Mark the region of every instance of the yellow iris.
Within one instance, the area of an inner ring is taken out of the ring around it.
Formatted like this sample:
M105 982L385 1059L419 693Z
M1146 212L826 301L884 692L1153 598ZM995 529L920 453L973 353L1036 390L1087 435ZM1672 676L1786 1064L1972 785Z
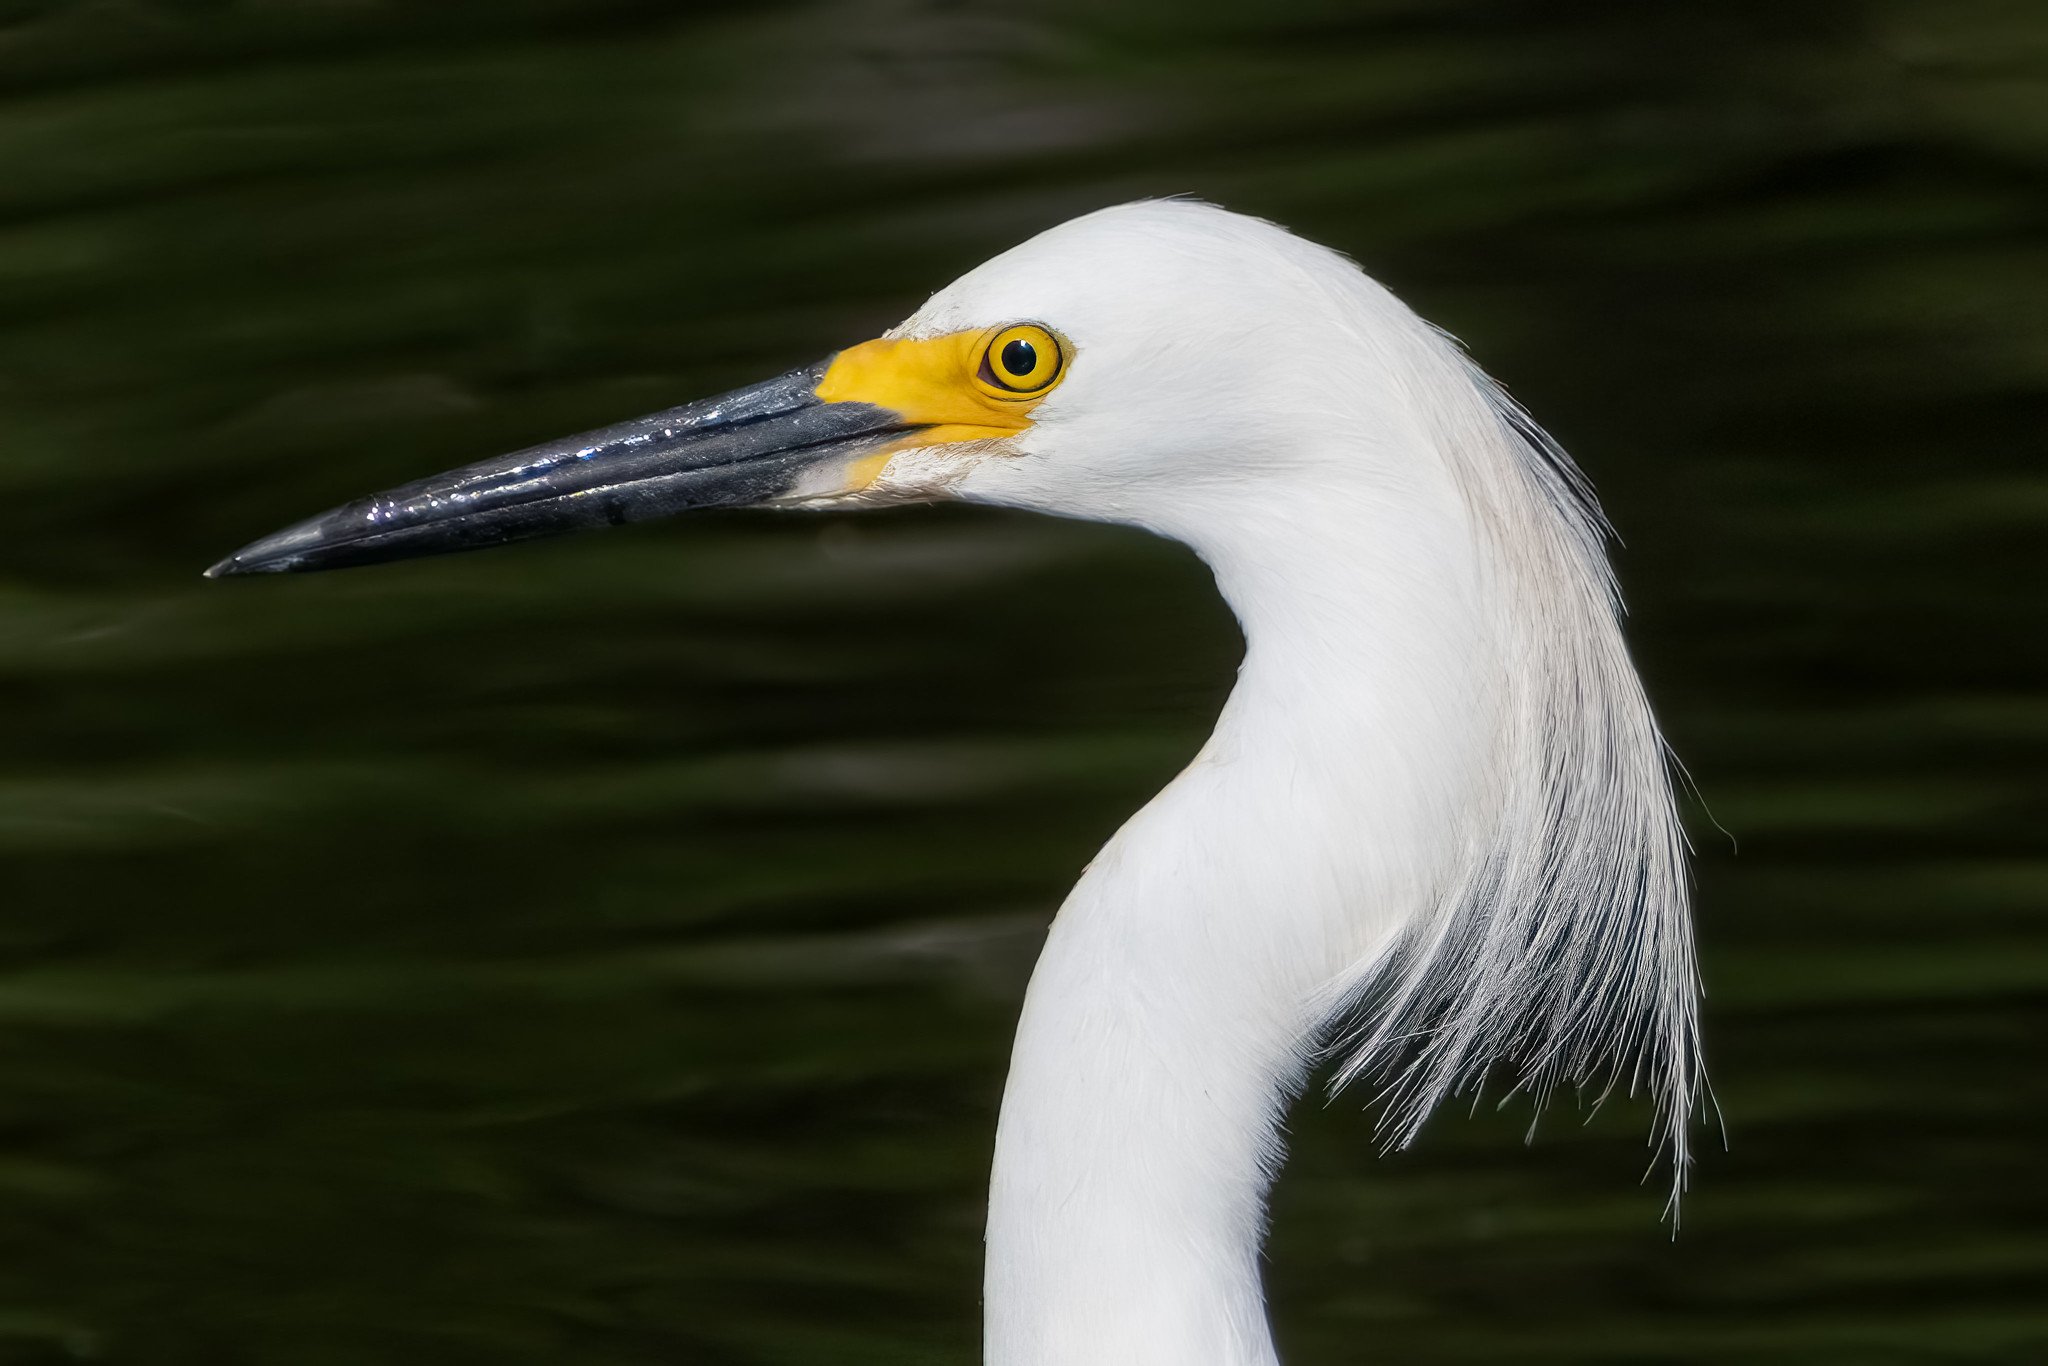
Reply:
M1035 396L1046 390L1059 378L1065 362L1064 351L1057 337L1046 328L1033 324L1017 324L1002 329L989 338L975 376L977 383L993 396L1006 399Z

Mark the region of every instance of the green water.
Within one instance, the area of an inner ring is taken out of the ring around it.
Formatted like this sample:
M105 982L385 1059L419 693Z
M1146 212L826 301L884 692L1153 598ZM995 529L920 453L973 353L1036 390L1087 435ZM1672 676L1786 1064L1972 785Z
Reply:
M1642 1111L1554 1117L1525 1149L1518 1115L1440 1118L1416 1152L1376 1161L1356 1105L1302 1106L1276 1203L1270 1289L1288 1362L2016 1362L2048 1359L2048 1072L2041 527L2048 518L2048 12L2028 3L1455 3L659 5L655 4L0 2L0 1115L0 1363L368 1364L970 1363L976 1356L982 1191L1009 1030L1041 928L1086 857L1197 746L1228 684L1238 640L1190 556L1128 532L950 509L831 519L734 515L309 580L202 584L196 571L248 538L370 488L780 371L886 326L963 267L1070 213L1149 193L1197 192L1341 246L1470 344L1582 459L1622 529L1633 638L1672 735L1730 840L1696 818L1710 1050L1732 1147L1705 1157L1675 1245L1640 1174Z

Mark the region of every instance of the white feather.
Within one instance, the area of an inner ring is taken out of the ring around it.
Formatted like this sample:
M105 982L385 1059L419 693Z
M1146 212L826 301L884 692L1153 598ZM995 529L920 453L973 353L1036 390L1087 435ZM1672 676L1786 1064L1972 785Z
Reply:
M1003 1107L991 1192L986 1345L990 1366L1248 1366L1274 1362L1258 1272L1267 1186L1282 1154L1277 1123L1322 1046L1334 1050L1340 1082L1371 1076L1387 1099L1386 1137L1405 1144L1436 1105L1489 1076L1542 1100L1560 1086L1647 1088L1680 1190L1701 1082L1683 850L1662 742L1621 638L1599 511L1573 464L1458 349L1345 259L1264 223L1191 202L1126 205L1065 224L982 266L933 298L899 333L920 336L1029 319L1059 328L1076 348L1067 376L1023 436L970 454L935 448L899 456L882 478L891 496L951 496L1137 525L1187 543L1208 563L1244 630L1246 657L1213 736L1189 768L1112 839L1061 908L1026 998Z

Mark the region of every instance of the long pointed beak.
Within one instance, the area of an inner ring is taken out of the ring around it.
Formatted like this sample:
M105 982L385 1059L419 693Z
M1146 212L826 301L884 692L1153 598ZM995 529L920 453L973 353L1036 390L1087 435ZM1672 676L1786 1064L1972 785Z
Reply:
M822 401L815 392L831 360L731 393L481 462L357 500L251 543L205 571L208 577L322 570L482 548L531 537L664 517L695 508L739 506L848 491L862 482L850 472L921 426L889 409L859 401Z

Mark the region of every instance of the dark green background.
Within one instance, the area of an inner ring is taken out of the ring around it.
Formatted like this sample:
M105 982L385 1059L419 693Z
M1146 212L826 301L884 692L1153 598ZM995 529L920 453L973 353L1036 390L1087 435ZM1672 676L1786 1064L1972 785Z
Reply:
M1581 458L1622 529L1633 638L1673 737L1730 840L1696 818L1710 1055L1733 1146L1705 1157L1675 1246L1640 1175L1645 1113L1618 1105L1585 1130L1561 1114L1525 1149L1518 1115L1440 1118L1415 1153L1375 1161L1357 1104L1302 1105L1277 1203L1270 1286L1288 1362L1907 1362L2048 1360L2044 922L2042 522L2048 519L2048 9L2030 0L1654 4L1645 0L751 5L3 0L0 30L0 1361L247 1364L965 1363L976 1359L982 1187L1013 1010L1043 923L1092 849L1196 748L1229 681L1238 640L1191 556L1133 533L952 509L845 518L732 516L310 580L202 583L197 570L250 537L373 487L771 374L876 332L963 268L1072 213L1150 193L1195 192L1344 248L1473 348Z

